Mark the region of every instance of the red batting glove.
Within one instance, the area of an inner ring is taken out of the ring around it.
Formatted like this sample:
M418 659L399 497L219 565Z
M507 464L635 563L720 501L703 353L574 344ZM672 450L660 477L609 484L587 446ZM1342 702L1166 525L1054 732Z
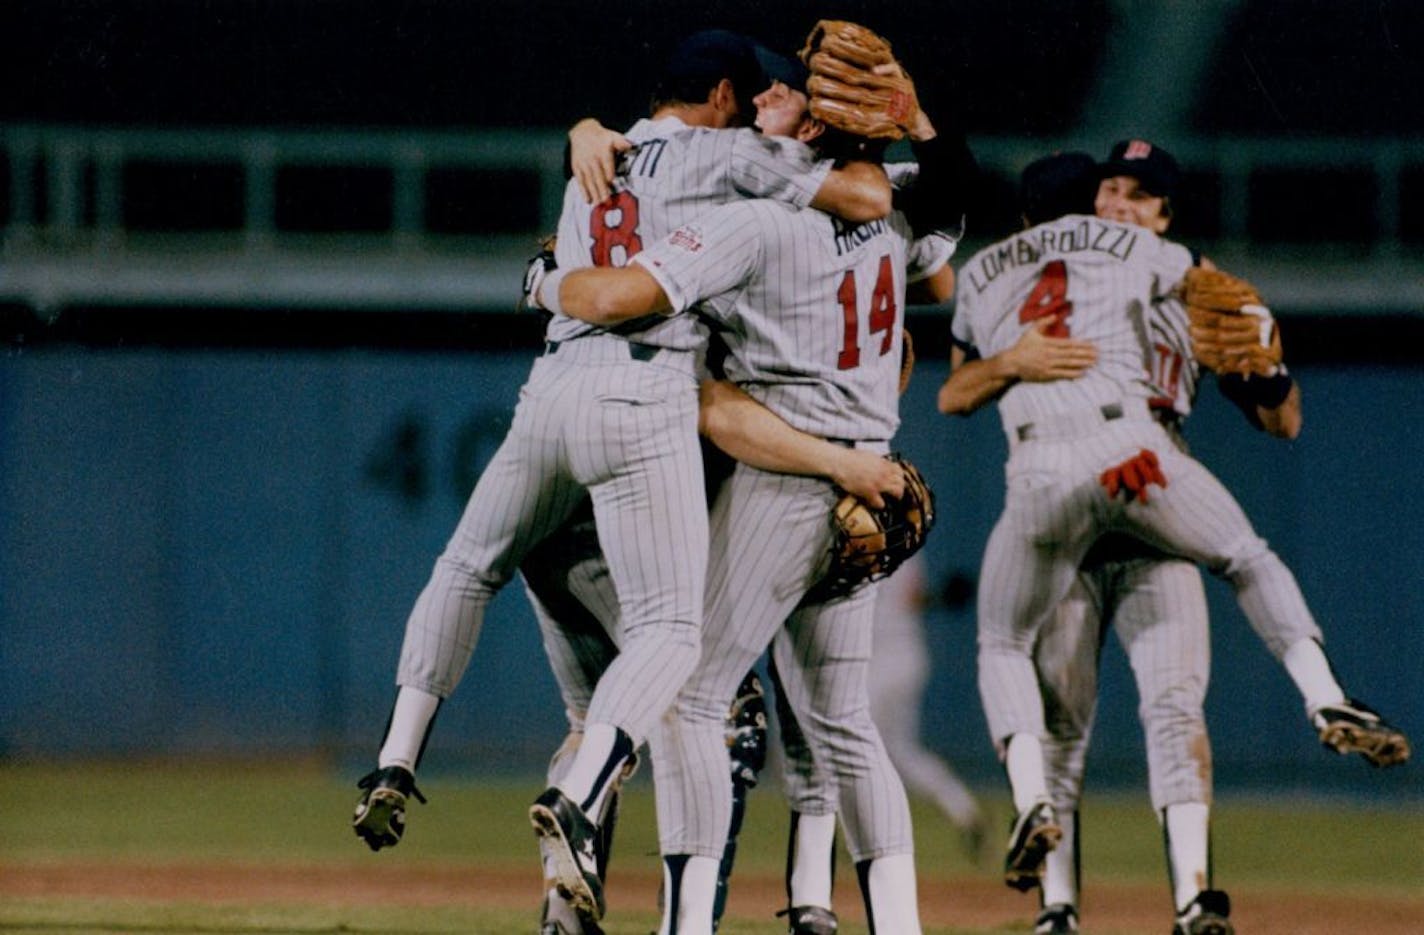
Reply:
M1159 461L1154 451L1142 448L1137 455L1103 472L1098 479L1110 498L1115 498L1120 491L1125 491L1125 499L1130 501L1135 497L1145 504L1149 501L1148 486L1154 483L1163 488L1169 484L1161 469Z

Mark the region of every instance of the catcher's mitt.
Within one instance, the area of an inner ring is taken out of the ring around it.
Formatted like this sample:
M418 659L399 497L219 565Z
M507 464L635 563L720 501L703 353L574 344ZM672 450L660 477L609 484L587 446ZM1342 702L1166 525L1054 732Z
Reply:
M810 33L799 55L811 73L807 83L810 114L828 126L858 136L874 139L897 140L903 138L913 125L919 110L914 84L893 56L890 44L874 31L855 23L838 20L820 20Z
M1187 308L1194 356L1200 364L1219 374L1274 376L1279 370L1283 352L1275 321L1253 285L1224 271L1194 267L1189 269L1179 288L1181 298Z
M893 453L889 458L899 464L904 474L905 492L900 498L885 496L886 507L876 509L857 496L846 494L836 503L831 515L831 522L834 533L828 569L817 588L817 594L825 598L848 595L865 583L887 577L922 547L935 521L934 494L918 469L902 456Z

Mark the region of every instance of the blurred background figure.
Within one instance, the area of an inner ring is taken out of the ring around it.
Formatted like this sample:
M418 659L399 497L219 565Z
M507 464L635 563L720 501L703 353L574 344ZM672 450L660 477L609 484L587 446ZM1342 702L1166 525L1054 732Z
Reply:
M985 819L975 796L949 763L925 744L921 734L921 711L931 672L932 656L926 628L926 612L932 596L924 554L919 552L879 586L875 617L874 645L870 673L871 711L891 760L910 794L930 800L960 832L965 850L978 862L984 855Z

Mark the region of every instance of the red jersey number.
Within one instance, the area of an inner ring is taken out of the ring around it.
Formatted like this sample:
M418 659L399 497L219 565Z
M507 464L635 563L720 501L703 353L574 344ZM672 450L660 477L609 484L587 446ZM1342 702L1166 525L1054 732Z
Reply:
M889 255L880 258L876 282L871 295L867 318L869 334L882 333L879 355L883 356L891 351L898 309L895 302L893 272ZM856 368L860 364L859 329L859 313L854 269L845 273L837 293L837 299L842 308L844 328L842 348L838 356L838 368L843 370Z
M1055 260L1045 265L1032 291L1019 311L1019 322L1026 324L1048 316L1056 319L1046 330L1047 335L1055 337L1069 337L1070 331L1066 319L1072 314L1073 305L1067 298L1067 269L1064 260Z
M591 258L594 265L602 267L623 266L642 249L642 241L638 233L639 207L637 197L625 190L614 194L594 208L590 220L590 235L592 239Z

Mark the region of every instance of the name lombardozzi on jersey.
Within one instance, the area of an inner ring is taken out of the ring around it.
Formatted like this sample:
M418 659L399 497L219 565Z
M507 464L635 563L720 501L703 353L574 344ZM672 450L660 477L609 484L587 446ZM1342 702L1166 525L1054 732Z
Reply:
M1127 260L1137 242L1138 234L1127 227L1110 226L1086 219L1071 228L1038 227L1025 232L993 249L983 251L976 258L978 262L966 270L971 285L979 294L1003 272L1021 265L1037 264L1049 253L1067 254L1084 251L1093 251L1107 254L1119 260Z
M842 256L887 230L887 221L883 218L859 224L845 221L833 215L831 219L834 226L834 235L837 255Z

